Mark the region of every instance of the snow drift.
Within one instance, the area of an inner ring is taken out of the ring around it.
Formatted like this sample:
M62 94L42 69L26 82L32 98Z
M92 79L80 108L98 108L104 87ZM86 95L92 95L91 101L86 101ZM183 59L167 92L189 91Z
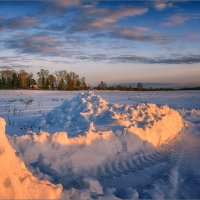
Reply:
M137 113L134 115L137 119L137 123L135 123L129 127L128 131L132 132L138 136L143 140L147 141L156 147L166 142L176 136L181 130L183 126L183 122L181 117L179 113L178 112L174 110L169 108L168 106L164 106L158 107L154 104L143 104L136 107ZM142 122L142 127L141 125Z
M0 128L1 132L0 137L1 141L0 148L0 198L44 198L56 199L61 197L72 198L83 197L87 199L94 195L103 195L104 191L101 185L98 181L98 178L107 171L105 167L107 163L113 163L113 167L117 165L127 157L141 151L148 152L167 142L178 134L182 128L183 124L181 116L174 110L166 106L159 107L154 104L141 104L135 107L128 105L113 104L106 101L99 96L91 92L87 92L78 95L71 100L65 101L60 105L36 121L34 128L40 130L40 133L30 132L22 136L9 136L9 140L12 145L17 151L17 154L10 146L5 135L5 122L2 118L0 121ZM19 155L37 178L32 175L26 168L24 164L16 154ZM56 183L61 183L66 190L62 191L61 185L54 185L46 180ZM43 181L39 180L38 178L45 180ZM14 170L11 166L15 166Z
M47 181L42 181L32 175L27 169L21 159L17 156L15 152L10 145L5 134L5 120L0 117L0 199L56 199L60 198L62 187L61 185L54 185Z
M39 120L39 128L50 132L61 131L66 131L71 138L78 135L84 135L88 131L108 131L110 130L114 132L121 130L127 129L127 131L137 135L143 140L145 140L156 146L161 144L174 137L181 129L183 125L181 117L178 112L168 107L167 105L159 107L154 104L141 104L135 107L129 105L125 105L115 104L109 103L99 96L94 94L93 92L86 92L76 96L71 100L62 102L64 103L50 112Z
M128 105L110 104L99 96L91 92L87 92L78 95L71 100L63 102L63 104L55 108L45 116L39 119L36 123L40 123L39 127L44 130L53 132L53 130L57 132L51 134L42 130L39 134L32 132L22 136L18 136L10 137L10 142L20 154L26 164L32 167L34 174L43 179L48 179L51 181L62 183L67 187L71 177L77 177L88 173L105 164L118 158L121 152L135 153L142 149L147 151L165 143L177 135L181 129L183 124L180 115L174 110L166 106L159 107L154 104L141 104L135 107Z

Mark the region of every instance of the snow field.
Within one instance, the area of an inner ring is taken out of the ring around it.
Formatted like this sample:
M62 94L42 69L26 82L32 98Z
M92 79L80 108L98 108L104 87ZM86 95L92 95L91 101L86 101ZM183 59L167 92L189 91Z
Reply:
M101 199L112 199L120 198L124 199L151 198L157 199L164 198L199 198L200 194L195 186L196 184L200 183L199 175L197 170L200 165L197 159L199 142L198 137L200 130L200 123L199 119L200 113L195 104L193 109L180 109L178 103L178 97L174 97L171 103L177 110L173 109L166 105L163 106L159 103L164 102L163 98L152 101L155 96L148 94L144 97L144 101L154 103L127 104L119 104L122 100L121 93L116 93L102 92L102 96L111 101L110 103L95 93L89 92L80 94L74 93L73 96L67 96L63 93L57 93L56 101L50 99L50 93L44 92L43 97L34 95L30 93L29 96L33 99L32 103L25 105L24 101L17 101L17 97L13 103L5 96L10 103L7 109L10 109L14 105L17 107L24 107L24 116L12 116L11 111L8 115L0 114L8 120L7 116L10 116L10 120L17 121L14 125L8 124L7 131L12 133L8 137L9 141L17 153L20 158L16 158L23 161L32 173L32 174L26 169L37 182L45 187L51 185L47 192L47 198L53 198L57 195L58 198L70 199L88 199L92 198ZM41 109L46 110L44 113L38 113L35 115L32 110L37 111L39 104ZM130 93L125 96L126 102L132 102L134 97L129 97ZM45 189L41 191L37 188L38 192L35 195L44 195ZM190 96L186 93L182 98L182 92L180 98L187 100ZM20 129L21 124L26 124L27 129ZM27 195L33 195L26 187L25 190ZM136 94L136 101L140 96L142 94ZM28 91L22 94L27 98ZM182 186L186 189L184 191L180 190ZM38 102L42 102L36 105L36 96ZM9 162L5 164L10 168ZM14 164L18 167L21 168L21 165ZM191 184L186 187L189 180ZM6 113L6 107L2 104ZM157 101L160 106L155 105ZM46 103L45 98L49 98ZM6 194L6 189L2 193ZM115 98L117 94L119 99ZM16 132L17 136L12 134ZM49 109L45 108L50 105ZM186 152L188 148L190 152ZM192 172L188 172L189 168Z

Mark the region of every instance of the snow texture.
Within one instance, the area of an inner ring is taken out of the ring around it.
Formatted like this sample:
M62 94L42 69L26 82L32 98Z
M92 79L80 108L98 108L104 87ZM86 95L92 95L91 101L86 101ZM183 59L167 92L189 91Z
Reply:
M128 105L124 105L109 103L101 97L97 95L92 92L86 92L76 96L71 100L67 100L62 103L62 105L57 107L40 119L39 126L42 130L47 130L52 131L65 130L70 137L86 133L86 131L106 131L110 130L115 131L123 130L125 128L127 132L131 132L137 135L142 139L146 140L156 146L161 144L169 139L174 137L182 128L182 120L178 112L172 109L167 106L163 106L159 107L154 104L141 104L135 107Z
M182 93L178 94L164 93L164 100L160 97L153 102L158 102L159 106L153 103L142 103L143 93L137 93L136 98L132 97L127 97L133 93L124 93L124 98L130 102L136 101L141 103L131 103L131 105L119 104L118 102L122 103L121 93L102 92L103 96L112 103L110 103L94 93L90 92L79 94L73 93L74 98L69 98L57 101L54 105L61 104L36 118L31 117L26 121L26 117L19 116L18 124L13 125L12 132L16 128L16 136L8 136L9 141L16 151L17 159L22 159L32 174L25 168L33 179L42 184L45 183L53 190L48 189L50 199L55 188L57 188L59 198L69 199L158 199L191 198L196 199L200 198L200 192L198 186L200 184L199 161L198 156L200 152L199 148L200 142L199 136L200 128L200 111L196 108L197 103L192 105L193 99L190 100L191 105L188 104L188 100L191 95L198 96L198 94ZM20 130L26 134L21 135L19 126L23 119L34 130L29 131L24 129ZM157 96L150 93L145 93L144 102L149 102ZM162 102L170 102L177 110L173 109L166 105L162 106ZM182 99L187 99L187 109L179 109L181 105L186 105ZM32 105L28 105L27 110L34 106L34 100ZM12 127L12 123L9 124L8 131ZM44 99L49 95L44 92ZM48 105L43 105L44 110ZM40 188L36 194L39 194ZM42 192L46 192L44 188Z
M17 158L16 152L12 148L9 143L5 134L5 120L0 117L0 142L1 140L0 147L0 199L57 199L61 197L62 185L54 185L47 181L42 181L32 175L30 171L28 171L24 164L18 156Z

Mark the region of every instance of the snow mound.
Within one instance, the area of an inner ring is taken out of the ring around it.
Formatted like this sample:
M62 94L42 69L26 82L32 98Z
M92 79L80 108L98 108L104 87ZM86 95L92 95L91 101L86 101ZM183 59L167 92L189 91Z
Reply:
M60 198L62 187L61 185L54 185L46 181L42 181L32 175L27 169L21 159L17 156L15 152L10 145L5 134L5 124L6 124L4 119L0 118L0 199L56 199Z
M32 132L22 136L18 136L10 137L10 142L20 154L27 165L32 166L34 169L39 168L34 172L42 179L44 174L50 176L52 181L59 181L66 186L71 180L65 177L79 176L89 172L116 159L120 154L129 153L133 154L141 150L147 151L165 143L176 136L180 131L183 125L182 119L178 112L166 106L159 107L154 104L141 104L135 107L128 105L111 104L107 102L100 97L90 92L80 94L70 101L66 101L60 106L54 109L42 118L43 130L47 125L50 131L59 127L66 131L51 133L41 131L39 134Z
M72 136L79 134L83 134L86 131L92 126L94 121L96 122L103 121L99 118L105 117L105 122L112 118L113 117L108 115L112 115L112 112L110 112L110 108L108 107L108 103L99 96L91 92L86 92L77 95L73 99L68 101L68 100L64 101L63 104L57 107L51 111L46 115L39 120L40 121L39 126L42 130L47 130L52 132L59 131L67 131Z
M183 122L182 118L178 112L172 109L167 106L163 106L159 107L154 104L143 104L136 107L137 113L135 116L137 117L137 123L134 123L136 124L130 126L128 130L129 131L135 134L140 138L147 141L156 147L168 141L173 138L180 132L183 127Z
M105 131L102 133L95 133L89 130L85 135L69 138L65 132L60 132L52 134L45 132L41 132L39 135L35 133L31 133L21 136L11 137L10 140L11 144L15 147L20 154L27 165L31 165L38 166L46 171L49 168L48 172L51 176L62 177L69 174L91 169L96 167L109 160L115 155L122 150L122 145L120 140L110 131Z
M19 153L23 160L29 167L34 175L42 179L46 179L54 183L61 183L66 190L62 191L62 197L89 199L91 195L93 196L103 195L104 190L98 181L100 177L108 176L109 172L114 174L121 170L131 168L133 164L125 162L127 156L143 152L150 152L155 150L155 148L167 142L178 134L181 130L183 126L182 119L178 112L166 106L159 107L154 104L140 104L134 107L130 105L113 104L106 101L94 93L90 92L86 92L78 95L71 100L65 101L59 106L55 108L44 116L38 119L37 124L34 128L39 128L40 133L30 132L21 136L10 136L9 141ZM27 179L27 184L23 184L22 188L25 192L20 193L17 197L22 198L28 198L29 193L35 195L39 195L35 198L43 197L44 192L46 198L59 198L62 188L51 184L47 181L40 181L32 176L25 167L18 157L15 156L13 151L9 145L4 133L4 127L2 126L4 140L0 138L7 145L4 149L10 149L13 155L4 156L6 161L1 167L7 162L6 168L11 169L10 165L16 167L13 171L9 170L5 173L12 173L9 177L15 177L13 174L17 173L17 177L29 175ZM138 195L133 189L125 191L129 195L124 198L134 198ZM10 157L14 159L9 166L7 159ZM0 180L5 181L6 175L3 175ZM13 194L6 190L4 194ZM42 189L41 191L37 186L39 183ZM0 168L1 173L7 170ZM2 157L0 153L0 161L3 162ZM19 185L18 192L22 190ZM111 198L114 193L109 193ZM28 188L34 188L29 191Z
M135 134L143 140L145 140L156 146L161 144L172 138L178 134L183 126L182 119L178 112L168 107L167 105L159 107L154 104L141 104L135 107L129 105L125 105L115 104L109 103L99 96L92 92L89 91L84 93L79 94L71 100L67 100L63 102L63 104L55 108L44 116L37 122L39 129L51 132L66 131L69 137L73 137L79 135L84 135L88 131L106 131L110 130L115 132L126 129L127 133L130 132Z

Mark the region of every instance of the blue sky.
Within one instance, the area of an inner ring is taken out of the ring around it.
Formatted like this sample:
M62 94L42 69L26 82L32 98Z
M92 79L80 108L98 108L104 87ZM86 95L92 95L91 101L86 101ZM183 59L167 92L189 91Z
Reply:
M108 82L158 82L181 83L200 83L200 1L188 1L184 0L174 1L161 1L157 0L139 1L126 1L114 0L110 1L106 0L102 1L66 0L47 0L45 1L0 1L0 69L14 69L18 70L23 69L37 73L40 68L48 69L52 72L56 70L65 69L68 71L73 71L85 77L90 84L95 84L102 80Z

